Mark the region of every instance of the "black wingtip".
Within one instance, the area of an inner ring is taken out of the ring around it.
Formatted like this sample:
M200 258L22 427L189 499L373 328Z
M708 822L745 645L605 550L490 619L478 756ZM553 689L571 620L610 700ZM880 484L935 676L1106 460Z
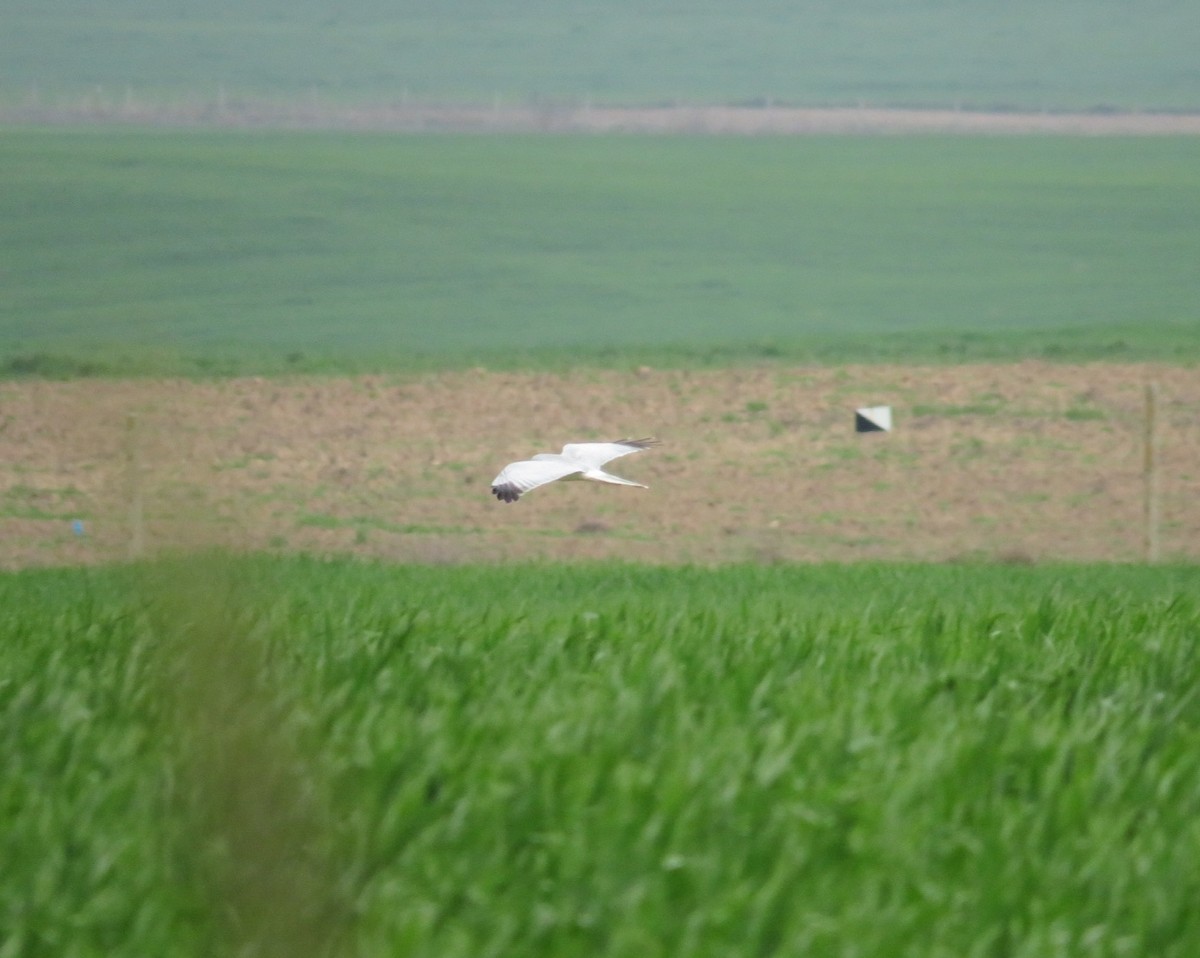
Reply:
M492 486L492 493L501 501L510 503L515 502L520 498L520 492L514 485L504 484L506 485Z
M624 439L616 440L615 443L640 449L644 449L661 445L661 440L653 437L644 437L636 439Z

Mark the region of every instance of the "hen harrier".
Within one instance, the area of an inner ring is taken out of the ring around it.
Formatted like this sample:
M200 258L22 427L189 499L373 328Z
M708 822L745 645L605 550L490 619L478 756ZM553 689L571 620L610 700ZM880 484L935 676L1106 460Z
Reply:
M505 502L515 502L524 494L542 485L558 480L586 480L645 488L649 488L642 484L607 473L601 467L611 460L661 444L659 440L647 437L640 439L624 439L611 442L573 443L565 445L560 454L540 453L527 460L514 462L506 466L492 482L491 491L498 499Z

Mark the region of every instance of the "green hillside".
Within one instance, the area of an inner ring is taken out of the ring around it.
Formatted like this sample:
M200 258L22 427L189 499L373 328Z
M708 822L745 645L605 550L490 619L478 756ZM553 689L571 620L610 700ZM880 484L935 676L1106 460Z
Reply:
M240 96L311 97L356 101L413 97L463 99L589 98L597 102L744 101L765 98L806 104L951 105L1045 109L1197 109L1200 105L1200 6L1188 0L1062 0L1051 5L1030 0L970 2L966 0L824 0L679 3L675 0L616 0L598 7L575 0L460 0L454 3L360 1L337 5L271 0L164 5L147 0L58 0L50 4L21 0L6 5L0 40L0 92L9 102L74 100L99 88L110 96L135 98Z
M1138 357L1196 355L1200 272L1200 141L1189 139L784 138L750 139L75 133L13 131L0 140L6 188L0 195L5 296L0 305L0 361L9 371L110 366L123 369L395 368L428 365L759 356L847 359L1037 355Z

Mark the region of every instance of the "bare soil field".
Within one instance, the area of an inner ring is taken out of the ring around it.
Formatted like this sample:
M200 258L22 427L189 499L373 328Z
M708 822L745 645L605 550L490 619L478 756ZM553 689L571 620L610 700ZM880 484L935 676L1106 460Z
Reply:
M409 102L351 105L313 101L277 102L248 99L154 103L125 98L108 100L98 93L74 103L49 106L34 103L0 106L1 123L42 125L119 124L140 126L419 132L524 133L624 133L722 135L879 134L1002 134L1119 135L1200 135L1200 114L1153 112L1057 112L908 109L866 106L814 108L764 104L760 106L680 105L629 107L547 102L523 105L482 105Z
M917 560L1140 560L1145 554L1144 427L1147 383L1157 383L1162 558L1200 559L1200 376L1194 368L1166 365L1064 365L1030 362L1004 365L732 368L720 371L641 370L515 374L479 370L406 377L0 383L0 567L116 561L134 553L217 545L240 549L356 554L393 560L445 562L622 558L658 562ZM649 484L649 490L580 483L554 483L507 505L490 496L489 483L504 463L572 441L657 435L663 446L616 462L613 471ZM892 433L855 434L855 407L890 403L896 422Z

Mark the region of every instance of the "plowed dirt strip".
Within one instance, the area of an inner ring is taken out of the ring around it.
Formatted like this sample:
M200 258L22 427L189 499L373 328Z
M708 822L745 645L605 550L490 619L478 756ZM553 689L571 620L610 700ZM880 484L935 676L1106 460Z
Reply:
M1144 413L1147 382L1159 387L1161 551L1164 558L1200 559L1200 374L1183 366L1022 364L949 367L742 368L719 371L580 371L559 375L475 371L424 376L281 380L8 382L0 385L0 562L5 568L122 559L141 542L147 552L204 545L359 554L398 560L461 562L534 557L561 560L610 557L667 562L893 559L1136 560L1144 556ZM489 482L504 463L576 440L658 435L664 446L614 463L615 472L650 484L650 491L577 483L549 485L508 506L490 497ZM897 425L891 434L855 435L852 411L867 404L892 404Z
M1099 136L1200 135L1200 114L1177 112L1051 112L912 109L861 106L820 108L768 105L753 107L709 105L638 107L576 105L484 106L407 103L349 105L252 101L167 104L138 103L127 98L107 103L90 98L72 106L0 105L0 123L30 125L116 124L137 126L382 131L413 133L444 132L490 133L755 135L1036 134Z

